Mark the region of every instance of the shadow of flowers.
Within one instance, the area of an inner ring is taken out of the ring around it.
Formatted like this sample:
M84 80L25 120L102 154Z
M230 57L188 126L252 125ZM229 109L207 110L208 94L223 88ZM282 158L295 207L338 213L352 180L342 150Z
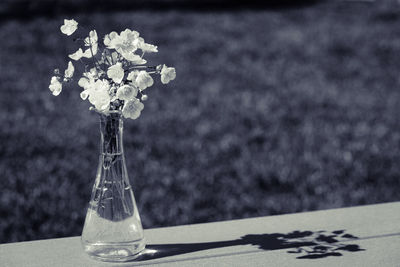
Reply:
M333 232L321 231L295 231L285 234L281 233L263 234L251 234L243 236L239 239L224 241L197 243L163 244L151 244L146 246L146 249L135 261L142 261L155 259L184 254L199 251L232 246L245 245L251 245L256 246L260 249L268 251L273 250L289 249L286 253L298 254L297 259L317 259L332 256L342 256L344 252L356 252L365 250L354 244L348 244L349 241L358 239L357 237L347 233L343 230L331 231Z

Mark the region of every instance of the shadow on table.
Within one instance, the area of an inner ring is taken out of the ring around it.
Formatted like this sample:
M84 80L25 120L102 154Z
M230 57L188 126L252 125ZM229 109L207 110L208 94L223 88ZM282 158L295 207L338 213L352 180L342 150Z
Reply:
M309 231L296 231L286 234L279 233L265 234L252 234L243 236L235 240L211 242L197 243L165 244L150 244L146 246L146 250L135 261L143 261L178 255L199 251L232 246L243 245L254 245L263 250L272 250L289 249L288 253L298 254L296 259L317 259L332 256L342 256L343 251L351 252L364 251L358 245L343 243L359 238L347 233L343 230L333 231L334 232L319 231L315 232Z

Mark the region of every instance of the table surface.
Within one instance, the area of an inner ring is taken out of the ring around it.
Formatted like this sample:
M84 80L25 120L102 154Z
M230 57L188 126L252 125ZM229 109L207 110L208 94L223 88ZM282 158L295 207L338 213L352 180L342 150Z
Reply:
M4 244L0 244L0 266L10 267L37 266L43 267L50 266L200 266L388 266L400 266L400 202L354 207L247 219L152 229L144 230L148 245L145 251L137 260L125 263L109 263L92 260L82 250L79 237L64 238Z

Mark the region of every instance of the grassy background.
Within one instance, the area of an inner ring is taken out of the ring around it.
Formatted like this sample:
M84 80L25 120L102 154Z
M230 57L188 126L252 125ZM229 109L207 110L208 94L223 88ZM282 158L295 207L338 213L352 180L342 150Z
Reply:
M400 101L400 8L396 1L373 3L337 2L294 9L252 9L198 12L189 10L104 12L70 15L88 28L96 28L99 34L131 28L139 31L146 41L159 45L159 54L148 58L152 64L165 63L176 67L178 79L166 86L158 83L148 91L149 99L139 120L126 122L124 140L128 169L143 222L145 228L241 218L400 200L400 129L399 125ZM47 87L54 68L66 68L67 54L76 51L76 45L58 31L64 15L36 17L26 20L7 19L0 22L0 179L0 242L7 242L80 235L97 167L99 135L97 116L88 111L89 104L80 100L78 85L67 87L59 97L53 97Z

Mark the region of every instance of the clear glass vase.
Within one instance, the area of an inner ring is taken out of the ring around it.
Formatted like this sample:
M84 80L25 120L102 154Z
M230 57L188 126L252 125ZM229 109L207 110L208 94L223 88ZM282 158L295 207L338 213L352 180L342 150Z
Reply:
M85 251L93 258L104 261L128 261L134 259L145 247L145 243L143 229L131 186L130 185L125 162L123 146L123 121L120 112L114 111L107 115L100 114L100 125L101 139L99 163L96 178L88 208L81 239Z

